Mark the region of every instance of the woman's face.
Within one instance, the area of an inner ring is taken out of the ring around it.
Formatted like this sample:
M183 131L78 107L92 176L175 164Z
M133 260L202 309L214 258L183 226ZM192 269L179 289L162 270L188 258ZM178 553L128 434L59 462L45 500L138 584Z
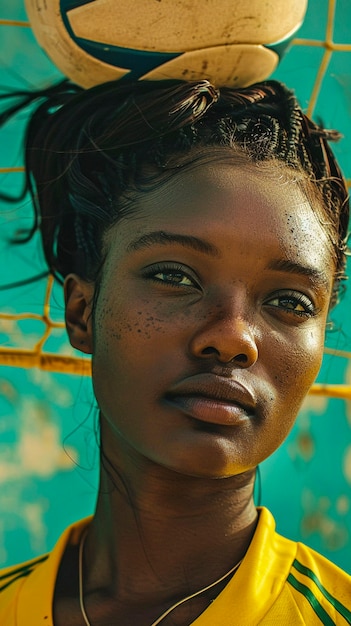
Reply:
M317 374L321 363L325 326L332 286L334 269L325 234L300 188L273 170L268 174L256 169L217 161L180 172L154 190L139 196L135 213L114 226L108 236L108 250L93 322L93 381L97 400L101 409L104 447L109 457L144 460L191 476L222 477L237 474L254 467L268 456L282 443L292 426L301 403Z

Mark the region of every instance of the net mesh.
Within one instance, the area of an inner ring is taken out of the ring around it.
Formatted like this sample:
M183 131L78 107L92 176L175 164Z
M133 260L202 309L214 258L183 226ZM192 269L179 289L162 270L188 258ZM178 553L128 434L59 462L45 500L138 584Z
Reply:
M45 282L43 293L41 309L36 312L25 310L25 301L21 298L20 310L13 310L13 306L3 305L0 315L0 331L2 338L0 349L0 364L20 368L30 368L34 367L53 372L84 375L90 375L90 360L72 353L66 343L62 339L64 335L64 325L62 313L63 307L56 304L61 296L55 295L54 280L50 275ZM328 77L333 72L331 68L336 57L347 54L347 59L343 58L343 67L351 67L351 42L339 39L343 36L350 38L350 33L342 31L345 0L329 0L323 30L320 37L312 38L296 38L288 55L291 65L294 59L301 59L301 51L307 59L313 58L313 79L310 86L310 93L306 103L307 114L313 117L321 101L321 93ZM312 394L346 399L351 397L351 384L332 384L321 382L315 384L311 390ZM10 166L13 158L9 155L9 162L0 167L0 173L7 187L11 189L18 184L17 177L24 173L22 164ZM27 21L8 19L0 16L0 37L4 41L3 35L5 31L12 32L17 29L23 31L31 29ZM327 346L324 352L340 359L351 359L351 351ZM52 342L56 347L55 351L50 349L50 341L57 332L62 335L59 344ZM339 128L337 110L335 106L329 124ZM12 223L16 218L16 210L7 210L8 223ZM18 119L16 128L10 129L14 133L20 134L24 119ZM347 164L342 164L349 186L351 185L350 170ZM339 74L339 82L349 84L351 79L350 75ZM20 208L25 212L30 212L27 200ZM23 330L26 322L31 324L29 333ZM321 52L317 63L313 50ZM285 81L291 86L284 75L276 77ZM32 331L36 322L41 330ZM311 75L311 60L306 63ZM1 12L6 15L8 11L5 7ZM32 305L34 300L32 295L30 299ZM23 339L26 334L26 340L23 346ZM27 345L32 339L32 345Z
M0 202L0 379L0 566L21 562L48 551L68 524L92 513L95 504L99 475L99 448L96 444L98 413L90 377L90 360L73 351L67 340L64 324L62 287L47 276L39 236L28 244L16 246L12 243L13 236L31 226L32 213L29 198L11 204ZM351 375L351 288L349 284L344 298L332 313L331 320L336 332L327 332L325 353L318 381L300 412L292 432L276 453L261 465L263 491L261 502L275 514L278 531L294 540L303 541L350 573L351 483L351 406L350 397ZM325 127L338 129L345 138L333 148L351 185L351 0L309 0L307 15L298 37L273 76L294 90L303 108ZM40 49L26 20L23 0L0 0L0 91L44 87L60 80L62 76ZM23 184L21 144L27 116L23 112L1 132L0 153L0 187L12 196ZM27 283L32 276L43 276L39 281Z

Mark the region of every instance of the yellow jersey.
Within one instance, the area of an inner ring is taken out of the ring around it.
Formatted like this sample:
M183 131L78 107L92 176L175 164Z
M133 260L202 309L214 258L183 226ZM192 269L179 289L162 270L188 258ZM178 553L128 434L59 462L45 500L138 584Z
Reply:
M255 533L244 559L238 570L215 600L190 626L298 626L302 625L315 626L345 626L351 624L351 577L329 561L303 544L289 540L276 533L274 518L268 510L262 506L259 510L259 519ZM54 626L52 611L55 583L61 559L68 544L78 544L91 518L87 518L71 526L64 532L51 553L0 572L0 626Z

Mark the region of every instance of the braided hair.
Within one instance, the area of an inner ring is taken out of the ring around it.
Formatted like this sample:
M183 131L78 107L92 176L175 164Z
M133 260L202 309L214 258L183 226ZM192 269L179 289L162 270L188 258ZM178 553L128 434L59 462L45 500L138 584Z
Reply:
M346 244L349 210L347 190L341 173L328 143L341 137L337 132L323 129L305 116L292 92L279 82L267 81L243 89L215 88L208 82L149 81L126 84L110 82L85 91L65 81L43 93L25 94L0 117L3 123L20 108L35 101L40 101L28 124L26 140L26 191L31 192L34 208L34 222L25 239L29 238L40 228L45 255L50 271L61 281L72 270L87 280L96 280L103 261L103 242L105 233L123 215L132 210L133 200L132 190L144 190L176 169L190 163L201 148L215 152L216 146L241 153L251 163L274 161L300 175L315 191L316 201L322 211L323 223L331 243L336 267L333 305L336 300L341 281L345 278Z

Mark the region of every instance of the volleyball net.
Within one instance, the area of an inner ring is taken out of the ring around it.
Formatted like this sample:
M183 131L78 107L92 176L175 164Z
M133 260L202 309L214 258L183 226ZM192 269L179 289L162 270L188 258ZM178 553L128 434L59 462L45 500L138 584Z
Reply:
M343 120L347 118L347 87L351 93L351 26L351 6L347 6L346 0L330 0L325 5L324 22L322 9L318 12L315 31L311 37L295 39L287 56L274 76L295 89L300 100L308 115L318 120L318 116L322 116L322 121L326 126L338 128L344 135L346 144L348 132L351 140L351 131ZM61 340L59 349L50 349L50 341L57 332L64 336L62 306L58 307L53 276L42 279L42 294L40 308L34 312L29 309L14 307L12 300L11 275L14 284L18 284L18 270L15 277L6 263L0 285L9 284L9 289L1 291L2 301L0 316L0 365L21 368L39 368L50 372L85 375L91 374L90 359L76 355L68 346L68 342ZM0 15L0 39L5 42L7 37L14 41L27 40L30 26L26 19L11 19L11 15ZM0 184L3 179L8 189L15 189L21 182L23 167L21 163L15 162L18 156L10 157L7 163L5 151L0 168ZM315 384L311 390L311 394L347 399L351 399L351 384L330 384L326 382ZM338 156L350 188L351 182L351 159L347 151ZM351 350L326 346L325 353L339 359L351 359ZM11 131L19 151L25 120L21 118L13 124ZM0 219L16 224L16 206L6 207ZM36 332L29 331L23 346L25 324L36 324ZM20 210L31 214L30 202L28 198L21 203ZM4 54L2 64L10 73L11 57ZM340 93L330 93L330 79L340 89ZM304 97L299 97L300 77L304 84ZM11 13L10 8L0 9L5 14ZM25 254L26 243L21 250L22 258ZM36 46L35 42L31 40L31 49ZM38 54L43 55L38 46Z

